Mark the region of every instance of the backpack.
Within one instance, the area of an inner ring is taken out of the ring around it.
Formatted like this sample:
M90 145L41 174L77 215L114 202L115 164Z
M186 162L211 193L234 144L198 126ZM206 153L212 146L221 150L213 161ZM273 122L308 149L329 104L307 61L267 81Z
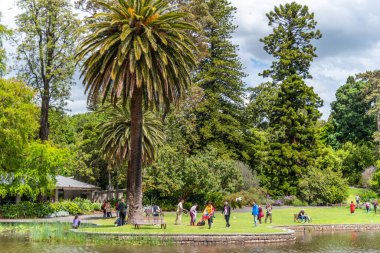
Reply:
M205 221L203 220L202 220L198 222L197 225L198 226L204 226L205 225Z

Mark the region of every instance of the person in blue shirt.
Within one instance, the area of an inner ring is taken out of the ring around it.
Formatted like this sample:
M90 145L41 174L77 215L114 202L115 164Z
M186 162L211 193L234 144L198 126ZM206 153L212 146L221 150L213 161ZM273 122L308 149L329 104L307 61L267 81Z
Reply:
M259 210L258 206L255 202L254 200L252 208L252 214L254 218L254 225L257 226L258 224L257 220L258 221Z

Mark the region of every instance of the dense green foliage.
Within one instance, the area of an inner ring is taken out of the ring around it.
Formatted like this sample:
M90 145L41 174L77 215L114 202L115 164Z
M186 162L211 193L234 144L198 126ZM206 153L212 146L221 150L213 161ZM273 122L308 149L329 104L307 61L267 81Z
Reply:
M236 27L233 23L233 16L236 10L227 0L212 0L207 2L208 10L215 22L213 23L206 23L203 28L209 45L209 55L203 58L198 65L198 70L194 78L194 82L203 90L203 94L199 104L195 109L195 121L198 138L196 146L202 149L209 145L213 145L219 149L221 153L226 154L232 157L244 160L249 160L249 157L244 148L245 142L243 127L244 123L243 118L243 105L245 85L241 79L246 76L242 70L242 66L237 55L238 47L230 42L230 40Z
M62 211L67 212L72 215L93 213L91 212L100 210L100 203L92 203L88 200L81 199L77 198L72 201L50 202L41 202L37 203L31 202L21 202L18 204L14 204L4 205L0 206L0 217L7 219L33 218L42 218L54 213Z
M12 80L8 80L0 78L0 127L0 165L3 171L8 172L13 170L18 167L21 154L28 141L32 139L37 128L37 120L36 116L37 108L33 103L34 92L23 83Z
M310 168L304 176L299 185L300 189L300 195L301 199L306 200L309 204L320 205L342 203L346 199L347 195L348 186L346 180L342 180L341 174L333 171L329 169L319 170L321 169Z
M269 119L270 144L270 152L269 152L266 165L261 173L263 179L263 183L271 194L286 195L295 195L299 193L297 188L300 179L307 171L309 167L314 165L314 161L318 155L316 147L317 145L317 129L315 125L320 115L318 108L322 103L319 97L314 93L313 89L307 86L302 79L297 76L291 76L283 81L277 94L277 99L273 101L273 105Z
M159 199L168 201L173 204L179 199L183 198L191 202L197 202L203 204L207 200L213 201L218 206L222 205L223 199L225 195L241 190L243 185L242 172L235 161L219 158L216 149L207 150L201 153L188 156L184 155L181 150L175 149L169 146L165 146L160 152L157 162L151 166L146 168L144 181L145 195L147 199L154 202Z
M371 142L373 139L373 134L376 130L376 121L374 116L367 113L371 107L371 101L365 100L366 93L368 89L368 83L361 81L356 81L353 77L349 77L346 83L337 90L336 95L336 100L331 105L331 109L332 111L330 116L329 123L331 126L328 132L327 143L338 149L343 144L349 141L355 143Z

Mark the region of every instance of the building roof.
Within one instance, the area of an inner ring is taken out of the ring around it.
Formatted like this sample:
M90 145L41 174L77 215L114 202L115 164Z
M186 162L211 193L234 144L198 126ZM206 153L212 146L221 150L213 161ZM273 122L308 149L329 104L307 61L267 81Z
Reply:
M56 188L58 189L67 188L82 189L86 189L90 190L91 189L95 190L96 189L100 189L100 187L79 181L69 177L65 177L60 175L57 175L56 178Z

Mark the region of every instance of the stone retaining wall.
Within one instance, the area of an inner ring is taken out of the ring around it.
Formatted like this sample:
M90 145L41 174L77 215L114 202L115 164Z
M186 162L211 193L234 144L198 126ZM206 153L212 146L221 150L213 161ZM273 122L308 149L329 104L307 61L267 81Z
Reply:
M161 243L166 244L179 244L204 245L237 244L245 244L268 243L279 243L290 242L295 241L296 237L294 231L291 231L279 233L257 234L188 234L190 235L182 234L133 234L111 233L100 233L84 232L73 230L74 232L79 233L84 233L89 237L95 238L99 236L104 237L112 237L113 239L124 240L138 241L151 240L157 240Z
M279 226L279 228L285 228L293 230L297 232L306 231L355 231L376 230L380 230L380 224L325 224L323 225L307 225L283 226Z

